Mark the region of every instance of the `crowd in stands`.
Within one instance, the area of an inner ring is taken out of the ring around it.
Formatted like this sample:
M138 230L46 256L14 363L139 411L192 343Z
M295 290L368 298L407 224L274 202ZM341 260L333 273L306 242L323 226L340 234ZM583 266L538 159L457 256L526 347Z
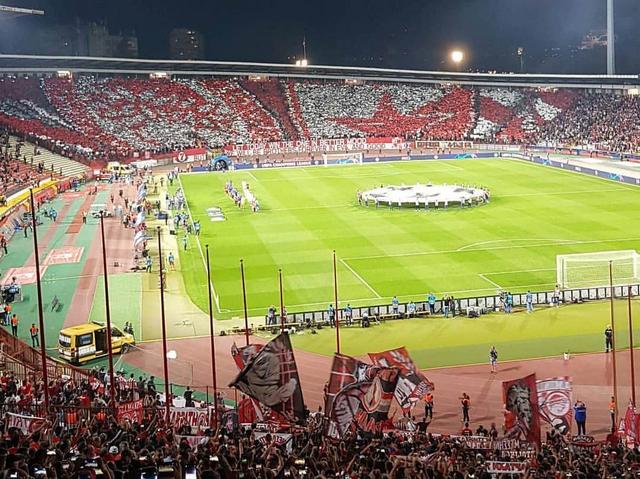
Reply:
M20 380L11 373L0 373L0 404L3 413L0 426L5 433L0 440L0 468L7 478L73 478L92 479L99 475L112 479L150 477L247 478L308 477L321 478L345 477L378 479L425 478L491 478L496 462L505 468L505 463L520 467L520 473L502 477L541 478L632 478L640 472L640 452L623 446L612 440L585 447L570 443L562 436L551 431L539 450L526 449L493 449L474 446L474 436L496 440L498 433L493 426L489 431L480 425L473 434L466 424L461 436L445 436L431 433L428 418L420 419L414 431L396 430L382 434L352 433L333 439L324 434L321 412L309 414L306 422L285 429L290 436L289 442L276 440L279 433L259 434L260 426L255 424L235 427L226 422L196 428L188 426L166 423L160 397L153 379L117 379L119 401L141 398L145 401L142 420L118 419L108 408L108 376L103 369L91 371L88 377L78 382L65 376L50 379L51 414L25 430L11 426L5 412L28 414L42 404L44 384L32 378Z
M284 90L284 86L279 80L267 79L263 81L244 80L239 83L243 88L255 96L273 115L280 125L284 134L285 139L290 140L295 140L298 136L296 129L292 120Z
M541 134L545 141L580 144L590 144L599 145L599 148L622 152L637 151L640 143L640 99L635 96L626 96L611 94L602 95L594 93L579 95L572 109L563 112L555 121L544 125Z
M37 157L38 151L31 151L27 152L23 144L19 143L11 145L9 141L9 134L8 130L0 126L0 207L6 203L6 199L12 194L43 179L47 178L49 174L45 172L43 163L38 161Z
M0 124L58 153L86 159L113 159L133 156L134 152L160 153L198 146L218 147L233 144L303 139L389 136L429 140L469 140L482 142L596 144L604 148L626 151L637 149L640 141L640 101L634 97L570 90L518 89L382 83L373 82L350 84L338 81L304 81L269 79L263 81L227 79L150 79L80 75L74 78L0 78Z

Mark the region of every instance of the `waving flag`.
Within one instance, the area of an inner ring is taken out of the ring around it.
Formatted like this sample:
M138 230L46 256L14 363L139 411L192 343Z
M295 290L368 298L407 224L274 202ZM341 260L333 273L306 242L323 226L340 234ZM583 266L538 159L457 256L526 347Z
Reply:
M144 231L138 231L134 236L133 243L135 250L140 249L140 247L146 240L146 236Z
M569 435L571 430L572 414L572 386L570 377L555 377L537 381L537 391L540 414L541 419L551 425L560 433L564 435Z
M260 344L252 344L238 348L234 341L231 348L231 354L238 368L241 370L246 366L250 359L258 353L264 346Z
M139 226L145 221L145 217L144 212L143 213L142 211L137 214L134 226L138 227Z
M538 397L536 379L536 374L531 375L515 380L503 382L503 398L505 406L505 426L506 432L504 436L523 439L535 444L539 445L541 437L540 428L540 412L538 402Z
M367 391L361 399L360 408L356 414L356 423L359 428L365 431L376 432L380 432L388 421L388 414L394 394L398 380L399 370L395 368L377 368L376 374L372 382Z
M137 193L137 198L136 196L137 201L141 201L142 199L146 198L147 194L146 186L143 182L139 187Z
M395 397L404 412L408 412L419 399L423 397L426 393L434 389L434 385L415 365L404 346L399 348L378 353L369 353L369 357L375 365L382 367L390 367L397 368L399 372L395 393Z
M380 430L388 417L388 412L391 400L397 381L398 370L371 365L345 355L335 353L325 400L325 413L331 420L332 424L337 430L338 434L344 434L354 424L366 431Z
M628 448L632 448L638 445L638 432L640 420L640 414L637 413L631 401L630 402L625 413L624 419L620 420L619 434Z
M244 368L230 385L279 413L289 420L304 418L304 402L295 360L289 336L283 333L265 345L258 353L251 357Z

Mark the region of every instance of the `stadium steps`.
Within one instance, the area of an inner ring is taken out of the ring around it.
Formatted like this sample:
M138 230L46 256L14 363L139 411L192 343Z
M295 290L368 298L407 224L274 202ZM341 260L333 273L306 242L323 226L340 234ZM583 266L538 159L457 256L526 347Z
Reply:
M89 171L89 167L83 164L38 146L39 154L33 157L33 154L35 145L33 143L22 141L23 145L21 155L22 157L26 156L29 163L32 157L34 166L39 162L43 162L46 171L51 171L52 167L55 173L65 177L76 176L81 175ZM10 136L9 143L14 151L17 143L22 140L14 136Z

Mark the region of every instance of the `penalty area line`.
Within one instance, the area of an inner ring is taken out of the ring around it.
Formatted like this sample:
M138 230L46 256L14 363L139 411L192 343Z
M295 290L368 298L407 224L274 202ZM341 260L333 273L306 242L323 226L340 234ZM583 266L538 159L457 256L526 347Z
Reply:
M502 286L486 277L484 274L478 274L479 277L485 281L493 285L500 290L504 289L503 288Z
M358 280L374 294L376 298L381 299L382 297L369 283L350 266L343 259L339 259L339 260Z

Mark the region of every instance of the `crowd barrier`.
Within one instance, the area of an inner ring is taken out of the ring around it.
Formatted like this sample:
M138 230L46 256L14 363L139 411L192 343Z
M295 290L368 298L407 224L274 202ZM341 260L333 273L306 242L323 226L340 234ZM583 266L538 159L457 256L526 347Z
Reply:
M3 347L3 355L7 364L14 368L18 368L18 363L22 365L23 370L17 371L26 376L30 375L38 380L42 375L42 360L41 351L30 346L18 338L11 335L7 329L0 327L0 342ZM64 376L78 382L89 379L89 372L83 369L75 367L59 361L47 356L47 372L49 378L56 378Z
M503 309L504 296L498 293L490 295L455 298L456 312L467 315L471 312L483 314ZM372 322L377 319L396 319L400 316L407 317L409 311L408 302L398 304L398 314L395 313L393 305L389 303L362 307L352 307L353 319L359 321L366 311ZM611 297L611 287L594 287L592 288L583 288L560 290L558 298L559 304L581 303L586 301L603 300ZM287 323L305 325L330 324L329 314L327 310L317 310L302 312L287 312ZM539 291L531 293L534 306L549 306L553 304L555 291ZM631 285L627 286L614 286L614 298L627 298L629 287L632 297L640 295L640 285ZM525 308L527 293L512 293L514 308ZM416 315L424 315L430 312L429 302L426 300L413 302L416 307ZM443 298L434 301L434 314L443 314ZM338 311L341 323L345 322L343 310ZM341 307L345 306L347 302L342 300ZM274 326L279 326L279 317L277 322ZM265 321L265 327L271 327Z
M12 336L6 329L0 327L0 371L6 371L12 373L15 378L19 380L39 381L42 377L42 358L40 350L32 347L16 337ZM47 371L49 380L57 379L63 377L77 384L84 380L89 380L90 374L88 370L74 366L47 356ZM173 397L175 406L183 406L184 400L181 396L188 385L193 390L196 397L207 403L213 402L214 394L213 385L181 384L183 381L174 381L170 383L170 392ZM237 389L225 387L217 387L216 391L222 402L228 405L234 405L238 400ZM164 393L164 380L159 377L155 382L157 391Z

